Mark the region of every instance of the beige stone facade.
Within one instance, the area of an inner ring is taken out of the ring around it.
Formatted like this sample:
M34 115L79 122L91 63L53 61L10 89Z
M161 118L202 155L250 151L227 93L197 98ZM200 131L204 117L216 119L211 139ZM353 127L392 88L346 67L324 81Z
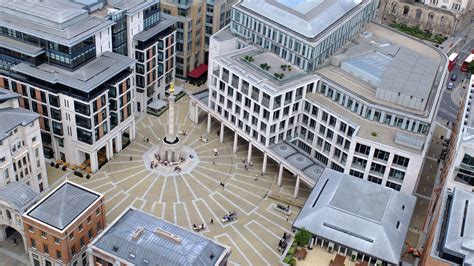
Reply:
M417 27L435 34L439 34L447 36L452 35L457 28L460 20L459 16L447 10L418 3L412 0L382 0L380 3L380 17L383 24L400 23L410 26Z
M207 63L209 39L212 34L218 31L230 22L230 8L238 0L217 0L213 1L193 0L182 1L170 0L163 0L160 5L162 12L175 16L179 19L177 26L176 57L176 77L185 78L189 72L201 64Z

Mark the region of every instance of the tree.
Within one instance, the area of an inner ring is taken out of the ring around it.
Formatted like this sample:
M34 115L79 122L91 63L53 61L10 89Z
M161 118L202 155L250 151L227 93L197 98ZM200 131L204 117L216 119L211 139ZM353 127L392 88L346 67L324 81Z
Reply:
M298 246L303 246L309 243L310 238L311 240L312 234L304 228L300 229L295 235L295 240Z
M468 66L468 72L472 74L474 74L474 61L471 61Z

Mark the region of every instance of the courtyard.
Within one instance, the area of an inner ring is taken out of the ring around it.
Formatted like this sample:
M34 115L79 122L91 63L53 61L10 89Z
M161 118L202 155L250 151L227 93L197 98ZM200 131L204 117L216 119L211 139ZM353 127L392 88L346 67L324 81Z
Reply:
M207 114L202 114L197 125L188 119L189 96L185 96L176 103L176 119L177 131L187 131L187 135L179 136L186 146L192 148L196 153L199 162L189 172L177 173L173 175L162 175L146 166L143 156L165 136L167 125L166 113L159 117L147 115L137 120L137 138L123 150L114 156L111 160L89 179L77 177L70 173L50 181L51 189L56 186L65 178L99 192L105 195L107 215L107 222L110 223L130 206L147 212L188 229L192 230L194 224L199 225L204 224L206 228L199 232L206 236L232 248L230 264L249 265L278 265L281 255L276 248L283 233L291 233L291 225L299 211L297 206L301 206L309 194L310 189L301 184L298 199L293 198L295 180L290 173L284 173L282 187L277 186L277 178L278 164L269 162L265 175L261 175L263 156L256 148L252 153L252 165L245 169L243 162L247 157L248 143L240 139L237 153L233 153L233 146L234 133L226 132L223 144L219 140L220 123L214 122L211 128L211 133L207 134ZM275 203L290 204L292 212L289 217L275 209ZM230 211L236 211L238 220L224 223L220 219ZM208 139L207 143L200 140L201 135ZM218 157L213 153L218 150ZM144 142L145 137L150 142ZM214 223L209 223L212 218Z

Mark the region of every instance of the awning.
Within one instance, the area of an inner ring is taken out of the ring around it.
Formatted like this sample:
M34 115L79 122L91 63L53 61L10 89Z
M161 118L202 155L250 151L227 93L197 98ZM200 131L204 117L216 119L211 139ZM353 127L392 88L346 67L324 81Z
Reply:
M187 76L190 77L194 78L198 78L202 76L203 74L207 72L208 68L207 64L201 64L190 72L189 72Z
M148 103L148 108L154 109L155 110L159 110L167 105L166 101L158 99L155 100L149 104Z

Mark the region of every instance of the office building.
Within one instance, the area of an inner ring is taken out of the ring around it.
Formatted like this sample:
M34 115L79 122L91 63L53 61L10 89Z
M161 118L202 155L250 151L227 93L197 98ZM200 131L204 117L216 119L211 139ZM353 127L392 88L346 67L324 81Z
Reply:
M89 261L95 265L214 265L218 265L222 266L227 265L227 261L230 255L230 248L221 245L197 233L188 230L133 208L130 208L125 211L100 234L88 247Z
M249 142L247 161L251 161L253 147L263 153L263 173L269 158L279 164L278 182L280 186L284 169L296 177L295 197L297 198L300 180L311 188L325 167L410 194L414 191L433 130L431 124L435 116L446 75L447 57L437 49L406 35L371 21L378 1L331 1L292 5L284 1L256 1L242 0L233 7L231 25L212 36L210 47L208 89L194 94L190 103L190 119L197 122L200 109L208 113L208 130L211 130L212 120L220 122L221 142L226 128L234 132L234 151L240 138ZM285 20L286 26L278 24Z
M472 205L474 200L474 177L473 173L474 157L473 141L474 131L473 114L471 110L474 87L474 74L467 82L466 88L457 120L453 127L449 141L446 158L440 176L439 183L435 186L424 227L426 233L423 254L420 265L427 265L446 266L455 264L464 265L474 265L474 253L472 243L474 236L473 228L474 212Z
M179 20L177 24L176 59L176 76L180 78L187 78L189 73L203 64L207 64L207 60L209 51L209 43L211 35L230 23L230 8L238 0L213 0L209 1L199 0L187 0L183 1L173 0L163 0L160 4L163 13L172 15Z
M115 22L111 29L111 41L112 51L136 59L135 70L135 77L136 93L135 98L136 108L136 112L141 113L147 112L149 106L157 106L159 102L164 104L165 94L169 88L170 82L174 80L175 72L175 57L176 25L177 19L169 15L160 12L160 2L156 0L140 0L136 1L116 0L95 0L91 1L83 0L74 0L73 2L82 4L91 16L109 20Z
M19 103L21 96L10 91L0 88L0 187L4 187L13 182L19 182L28 186L38 194L48 187L48 183L42 145L40 127L40 116L32 111L20 108Z
M31 265L68 265L80 266L91 265L87 262L86 249L87 245L102 231L106 224L104 197L100 194L68 181L61 184L29 209L22 216L26 241Z
M111 39L111 28L116 22L89 15L82 5L67 1L55 1L47 0L42 2L32 1L0 1L1 57L0 86L22 95L19 100L20 107L34 111L40 115L39 122L45 158L55 160L61 160L71 164L84 165L87 171L94 172L135 137L135 110L133 102L135 95L134 70L134 59L112 52Z
M318 180L305 204L293 223L293 227L299 229L304 228L313 234L315 248L330 249L338 253L353 256L358 261L364 261L373 265L399 265L406 236L416 200L414 196L403 193L349 176L327 168Z

